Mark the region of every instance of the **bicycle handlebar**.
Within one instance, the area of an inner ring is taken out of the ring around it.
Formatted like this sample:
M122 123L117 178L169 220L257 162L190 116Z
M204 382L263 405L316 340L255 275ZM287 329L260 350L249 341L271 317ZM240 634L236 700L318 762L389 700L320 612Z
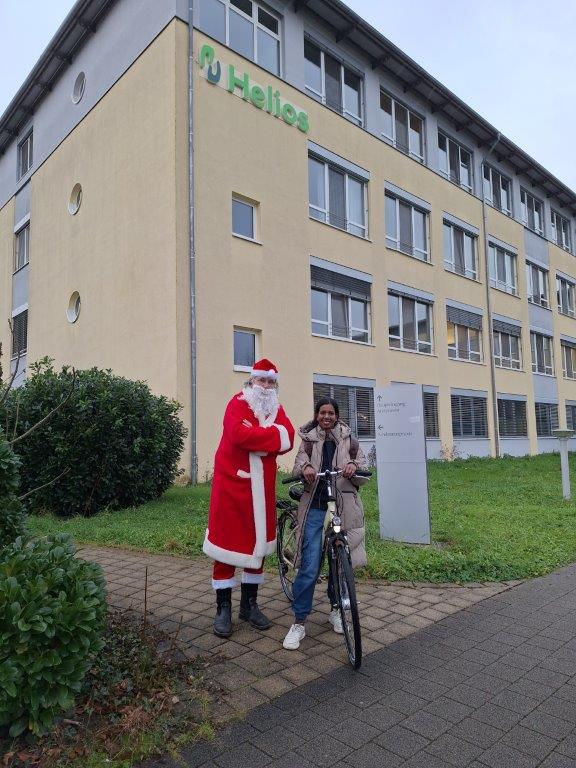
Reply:
M285 485L291 483L298 482L302 482L305 480L301 474L300 476L292 476L281 481ZM333 471L328 470L324 472L317 473L317 477L323 477L327 475L327 474L332 477L342 474L342 469L337 469ZM372 476L372 472L358 469L353 476L364 477L368 478Z

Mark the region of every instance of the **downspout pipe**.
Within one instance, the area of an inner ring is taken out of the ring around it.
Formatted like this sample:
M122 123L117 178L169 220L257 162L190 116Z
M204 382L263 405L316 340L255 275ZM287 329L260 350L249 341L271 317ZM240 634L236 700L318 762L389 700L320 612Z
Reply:
M490 358L489 363L493 414L495 455L498 459L500 456L500 443L495 363L494 356L493 321L492 304L490 282L489 257L489 249L487 225L487 213L486 202L484 192L484 180L482 176L481 183L482 217L484 248L484 259L486 294L488 325L489 353ZM497 135L484 159L483 163L485 163L491 155L501 139L501 133L498 131Z
M191 449L190 468L190 482L195 485L198 481L197 430L197 362L196 323L196 276L195 269L196 265L195 242L195 197L194 174L194 48L193 44L194 22L194 0L188 0L188 144L189 162L188 166L189 184L189 257L190 279L190 366L191 380L190 403L190 445Z

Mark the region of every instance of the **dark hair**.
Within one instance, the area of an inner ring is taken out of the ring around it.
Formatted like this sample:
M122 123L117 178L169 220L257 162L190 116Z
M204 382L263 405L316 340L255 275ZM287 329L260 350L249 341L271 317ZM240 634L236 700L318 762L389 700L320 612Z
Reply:
M323 397L318 400L315 405L313 422L316 423L317 421L319 411L322 406L327 405L331 405L334 409L337 419L339 419L339 407L337 402L333 398L327 397Z

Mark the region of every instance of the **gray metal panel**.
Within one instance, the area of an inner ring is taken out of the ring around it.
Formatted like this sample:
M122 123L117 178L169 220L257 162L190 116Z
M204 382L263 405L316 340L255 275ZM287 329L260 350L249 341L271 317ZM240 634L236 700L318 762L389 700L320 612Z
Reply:
M549 265L548 263L537 258L531 255L526 254L525 259L526 263L532 264L546 271L550 270L549 269Z
M557 381L555 377L547 376L540 374L533 374L533 378L534 398L535 402L558 403L558 394Z
M29 293L29 263L13 275L12 284L12 309L16 308L28 303Z
M386 180L385 185L385 190L393 195L429 212L431 211L431 204L426 201Z
M566 399L565 401L565 405L576 406L576 400L572 400Z
M548 244L547 240L528 229L524 227L524 244L526 257L528 258L532 257L539 260L543 264L548 266L550 262L549 259Z
M482 329L482 315L465 310L460 309L447 304L446 313L447 321L454 324L480 330Z
M478 315L482 317L483 313L483 309L470 305L453 300L447 298L445 302L447 307L452 307L458 309Z
M487 393L486 391L467 389L455 388L451 388L450 391L451 395L470 397L487 398Z
M530 453L530 442L528 438L509 438L501 437L500 440L501 451L502 455L506 455L519 457L529 455Z
M439 393L439 387L434 385L423 385L423 392L426 393Z
M529 321L531 329L540 329L549 334L549 335L553 335L554 329L554 320L552 311L534 304L529 303L528 309L529 311Z
M571 346L576 347L576 338L564 334L560 334L560 339L568 345Z
M502 399L518 401L525 402L527 401L527 395L520 395L507 393L503 393L497 392L497 399ZM510 437L506 439L511 439Z
M308 141L308 151L332 164L336 165L354 175L368 181L370 180L370 172L335 153L311 141Z
M116 82L175 15L176 11L183 4L176 0L123 0L114 5L94 34L80 51L55 85L51 93L40 103L34 116L34 170L38 169L41 164ZM0 158L0 208L13 196L16 190L16 142L13 142L4 156ZM71 95L76 77L82 70L86 76L85 94L79 104L72 104Z
M557 276L570 283L576 285L576 277L571 276L564 273L559 270L556 270L556 272Z
M373 388L375 385L375 380L349 377L338 376L323 374L313 374L313 383L324 384L328 384L348 386Z
M327 260L311 256L310 261L311 266L316 266L328 270L369 283L373 283L373 278L371 274L331 262Z
M493 320L497 320L504 323L514 325L521 327L523 323L519 320L495 313L492 313Z
M426 451L428 460L442 460L442 445L440 439L432 438L426 439Z
M443 219L448 222L462 229L472 235L477 236L479 235L479 229L476 227L464 221L453 215L443 211Z
M493 329L494 331L506 333L510 335L520 337L521 335L521 327L515 324L507 323L493 318Z
M488 235L488 239L489 243L495 245L508 251L515 254L518 254L518 250L516 247L509 244L491 235Z
M454 440L454 447L457 456L461 458L476 457L489 457L491 454L491 449L490 440L485 438L465 439L459 438Z
M15 226L26 216L30 214L30 207L31 185L32 184L28 183L18 191L15 198L14 217L14 224Z
M388 290L394 292L414 298L421 299L430 303L434 303L434 295L430 293L399 283L388 280Z

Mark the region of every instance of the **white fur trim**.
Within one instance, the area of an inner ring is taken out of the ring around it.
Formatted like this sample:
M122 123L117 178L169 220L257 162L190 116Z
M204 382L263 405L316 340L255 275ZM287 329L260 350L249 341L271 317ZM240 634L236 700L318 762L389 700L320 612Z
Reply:
M260 584L264 582L264 573L247 573L245 570L242 574L241 581L244 584Z
M202 551L209 557L214 560L239 567L255 568L259 568L262 564L263 557L250 554L237 553L217 546L208 540L208 531L207 529Z
M273 370L265 371L261 369L257 369L253 368L251 371L251 376L256 377L263 377L272 378L276 380L278 379L278 373Z
M285 426L274 422L274 426L278 429L280 436L281 444L280 451L283 452L288 451L290 447L290 441L288 432Z
M263 463L261 457L255 452L249 452L249 458L250 466L253 514L256 534L253 555L262 557L266 554L265 550L266 544L266 506Z
M233 588L239 584L235 578L227 579L221 579L217 580L213 578L212 581L212 587L216 590L220 589Z
M244 479L248 479L251 477L250 473L240 469L236 472L237 476Z

